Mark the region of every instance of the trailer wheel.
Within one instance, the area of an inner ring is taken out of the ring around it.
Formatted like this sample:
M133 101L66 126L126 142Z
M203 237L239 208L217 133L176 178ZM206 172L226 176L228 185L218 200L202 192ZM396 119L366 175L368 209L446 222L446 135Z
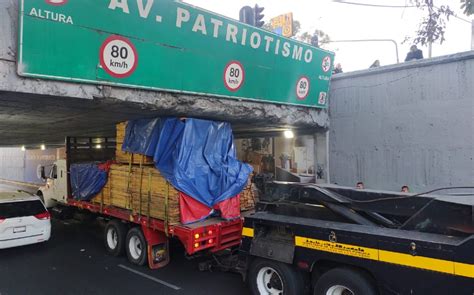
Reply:
M128 259L132 264L138 265L142 266L146 264L147 260L147 243L145 238L140 228L138 227L133 227L128 231L126 241L126 251Z
M298 295L304 293L303 288L304 290L303 278L301 274L290 265L278 262L258 258L254 260L249 269L249 283L252 294L257 295L262 294L291 295Z
M104 239L105 245L107 252L114 256L120 256L124 254L125 250L126 228L126 226L121 222L117 220L112 220L107 223L104 232Z
M336 268L325 273L317 280L313 295L376 295L377 293L369 278L363 273L359 271L346 268Z

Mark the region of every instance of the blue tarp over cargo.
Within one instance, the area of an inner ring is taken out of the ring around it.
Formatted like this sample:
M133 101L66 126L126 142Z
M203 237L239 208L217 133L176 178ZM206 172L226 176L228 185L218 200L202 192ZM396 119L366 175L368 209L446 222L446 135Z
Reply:
M129 152L142 154L153 157L156 167L174 187L204 204L211 207L220 202L239 194L245 186L252 170L250 166L239 161L236 156L231 127L229 123L195 119L182 120L175 118L155 118L157 119L134 120L128 122L124 142L121 149Z
M100 168L96 163L86 163L84 164L72 164L70 168L70 178L72 190L72 194L75 200L88 201L98 194L103 187L107 181L107 170Z

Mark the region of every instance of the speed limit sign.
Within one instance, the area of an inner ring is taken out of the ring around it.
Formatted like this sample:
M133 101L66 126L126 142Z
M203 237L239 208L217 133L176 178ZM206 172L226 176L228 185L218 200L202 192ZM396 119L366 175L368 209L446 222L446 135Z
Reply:
M240 62L236 61L230 61L226 66L224 70L224 84L226 88L230 91L234 92L238 90L242 85L245 79L245 72L243 66Z
M303 100L308 96L310 88L310 82L308 78L305 76L301 76L297 82L296 87L296 93L297 97L299 100Z
M130 76L134 71L138 62L138 56L135 47L130 40L121 36L114 35L107 38L103 43L100 49L100 63L103 69L110 75L117 78L124 78Z

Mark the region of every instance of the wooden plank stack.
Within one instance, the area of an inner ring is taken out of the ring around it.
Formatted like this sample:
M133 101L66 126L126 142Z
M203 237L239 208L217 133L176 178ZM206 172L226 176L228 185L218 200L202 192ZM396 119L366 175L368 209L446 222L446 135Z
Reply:
M126 130L127 122L121 122L116 125L116 154L115 152L116 157L116 161L120 163L128 163L132 162L132 164L138 164L149 165L153 164L153 159L150 157L138 154L129 153L122 150L122 145L124 141Z
M254 209L255 205L255 197L254 193L252 189L252 184L250 180L250 178L244 190L240 193L240 210L242 211L246 211Z
M113 164L110 169L107 183L103 189L93 200L93 202L105 205L110 205L126 209L132 210L133 213L148 216L162 220L168 220L168 224L176 224L180 222L179 207L179 193L174 187L170 185L154 166L144 166L117 164Z
M126 153L120 149L125 137L126 123L127 122L116 124L116 139L117 143L116 156L117 164L112 164L109 171L108 180L101 192L92 199L92 202L106 206L113 206L130 210L135 214L139 214L162 220L167 220L169 225L180 224L179 197L179 192L170 184L165 179L154 166L152 158L137 154ZM253 209L255 205L255 201L250 178L248 184L240 194L240 207L241 211Z

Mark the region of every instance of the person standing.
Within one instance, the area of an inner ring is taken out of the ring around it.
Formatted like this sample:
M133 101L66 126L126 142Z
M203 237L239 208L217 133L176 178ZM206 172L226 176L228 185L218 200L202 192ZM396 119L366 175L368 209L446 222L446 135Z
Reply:
M339 63L337 63L333 71L333 74L343 73L342 65Z
M424 59L422 50L418 49L416 45L412 45L410 48L410 50L407 55L405 59L405 62L413 60Z
M375 60L371 66L368 68L373 68L380 67L380 61L379 60Z

